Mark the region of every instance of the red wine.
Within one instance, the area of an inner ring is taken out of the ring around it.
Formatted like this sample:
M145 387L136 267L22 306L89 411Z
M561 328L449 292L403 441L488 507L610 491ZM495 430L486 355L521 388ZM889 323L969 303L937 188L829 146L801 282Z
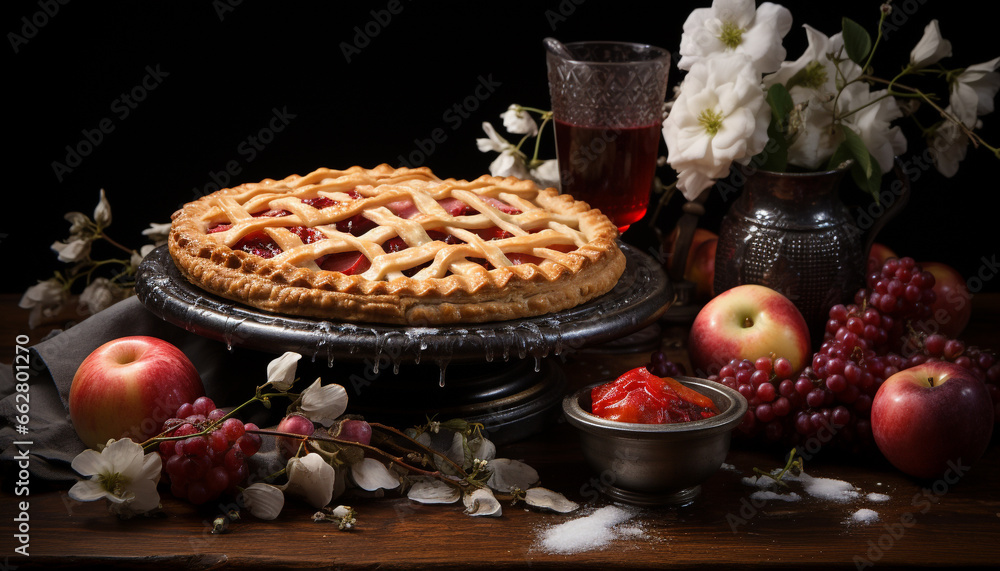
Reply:
M659 146L661 127L659 123L638 127L583 127L556 120L555 125L558 161L563 192L598 208L614 222L621 233L644 216L648 204Z

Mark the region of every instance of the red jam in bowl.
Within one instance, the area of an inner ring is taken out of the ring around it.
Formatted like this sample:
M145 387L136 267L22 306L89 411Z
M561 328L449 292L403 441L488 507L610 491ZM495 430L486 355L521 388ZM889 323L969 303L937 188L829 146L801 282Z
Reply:
M614 381L596 387L591 391L592 402L591 413L605 419L630 423L659 424L685 422L712 417L720 412L711 399L685 386L678 381L670 377L661 378L651 373L643 366L627 372Z

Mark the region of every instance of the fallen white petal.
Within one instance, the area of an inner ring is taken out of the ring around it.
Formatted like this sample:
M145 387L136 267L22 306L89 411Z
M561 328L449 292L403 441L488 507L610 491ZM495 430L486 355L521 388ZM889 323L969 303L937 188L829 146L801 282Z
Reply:
M478 488L463 495L463 502L466 507L465 513L472 516L481 516L498 517L502 515L502 508L499 502L488 488Z
M424 476L414 477L414 482L407 492L408 499L424 504L447 504L457 502L461 497L461 493L456 486L450 485L435 478Z
M351 470L352 477L355 483L364 490L371 491L382 489L396 489L400 484L399 479L395 476L380 462L372 458L365 458L362 461L352 465Z
M260 519L267 520L274 520L280 513L284 504L284 495L280 488L272 485L261 483L256 483L249 486L243 490L244 503L252 515Z
M287 466L288 482L281 489L302 498L313 507L320 508L325 507L332 500L336 474L336 470L318 454L310 453L303 457L290 459Z
M537 471L527 464L517 460L498 458L489 462L488 467L491 472L487 485L494 490L503 493L508 493L514 489L526 490L539 481Z
M492 461L496 456L496 447L488 438L478 437L469 441L469 446L472 452L474 458L487 461Z
M574 511L579 508L579 504L568 499L560 493L541 487L535 487L527 490L525 494L525 503L530 506L545 510L561 513L568 513Z

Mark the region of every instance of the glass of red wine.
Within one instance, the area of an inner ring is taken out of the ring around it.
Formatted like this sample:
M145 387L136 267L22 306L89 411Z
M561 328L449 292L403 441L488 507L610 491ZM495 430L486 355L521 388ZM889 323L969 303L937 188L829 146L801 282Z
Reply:
M619 42L580 42L564 44L546 38L548 80L554 119L561 191L598 208L614 222L621 233L644 216L648 204L659 149L670 59L669 51L651 45Z

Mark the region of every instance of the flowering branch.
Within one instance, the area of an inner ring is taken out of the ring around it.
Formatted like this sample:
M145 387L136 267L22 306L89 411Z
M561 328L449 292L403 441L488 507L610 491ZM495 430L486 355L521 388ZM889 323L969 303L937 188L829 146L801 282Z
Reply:
M31 310L29 317L29 327L35 328L45 319L53 317L61 311L76 284L82 281L85 285L80 294L78 311L84 315L92 315L134 294L134 277L140 261L156 247L165 243L170 224L153 224L142 232L154 242L136 250L127 247L109 236L106 232L112 221L110 206L103 188L92 218L80 212L69 212L63 217L71 223L68 240L54 242L51 249L58 254L59 261L72 265L66 272L55 271L52 277L28 288L19 302L19 307ZM101 240L129 255L127 259L118 258L96 259L92 258L93 244ZM110 267L121 268L112 270L109 277L96 277L99 271Z
M477 139L477 146L481 152L498 152L499 156L489 166L490 173L494 176L503 177L509 176L534 181L541 186L560 188L558 166L555 159L543 160L539 159L541 134L545 127L552 121L553 115L552 111L512 104L501 116L505 127L509 133L523 135L515 146L497 133L492 124L488 122L483 122L483 129L488 137ZM521 149L527 140L534 137L535 141L532 158L528 160ZM542 122L540 127L530 114L537 114Z
M953 71L940 68L938 61L951 55L951 44L942 38L936 20L930 22L902 71L891 80L880 79L870 71L882 41L883 24L893 8L889 1L881 6L875 42L861 25L843 17L840 32L830 37L805 24L809 46L798 60L785 62L782 40L792 24L789 10L767 1L756 8L754 0L714 0L711 8L695 9L684 24L678 66L687 72L663 126L669 164L678 172L678 187L690 201L726 175L733 163L746 164L753 160L769 170L782 171L794 168L809 171L832 169L848 162L855 182L878 201L882 174L891 168L895 157L907 151L907 141L895 120L907 115L915 120L914 109L905 114L898 100L912 99L926 103L940 120L927 129L918 122L936 167L944 176L954 176L969 142L1000 154L977 134L981 116L993 111L993 99L1000 88L999 58ZM899 83L905 76L933 74L943 77L949 93L947 106L940 105L935 94ZM873 91L875 84L886 89Z

